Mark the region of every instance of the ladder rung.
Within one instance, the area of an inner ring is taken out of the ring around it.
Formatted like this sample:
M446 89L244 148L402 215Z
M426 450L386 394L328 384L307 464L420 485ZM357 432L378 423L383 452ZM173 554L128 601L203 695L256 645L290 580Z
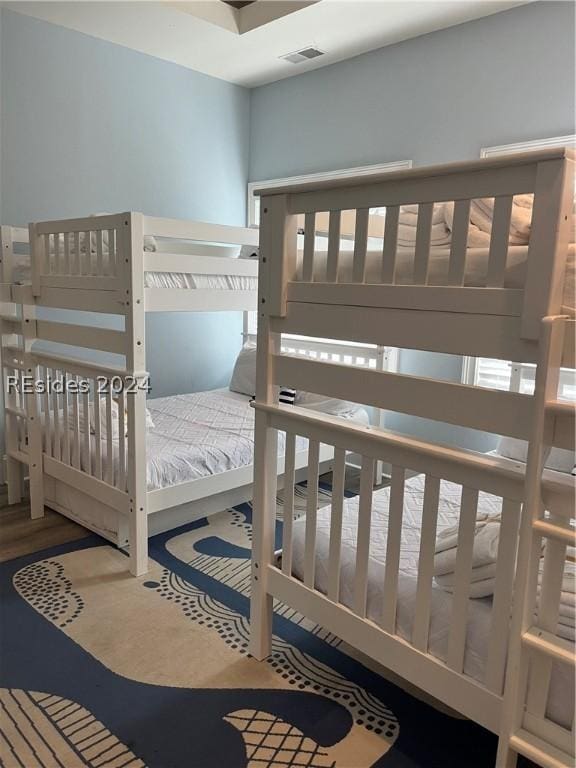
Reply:
M510 745L513 750L523 755L536 763L543 768L573 768L574 762L574 758L563 751L551 745L523 729L510 737Z
M566 640L558 637L552 633L537 627L532 627L524 633L522 639L524 644L546 655L554 658L561 662L567 663L572 665L576 664L576 657L573 644Z
M540 519L533 522L533 526L534 530L544 537L556 539L564 542L571 546L576 546L576 529L570 526L563 526Z

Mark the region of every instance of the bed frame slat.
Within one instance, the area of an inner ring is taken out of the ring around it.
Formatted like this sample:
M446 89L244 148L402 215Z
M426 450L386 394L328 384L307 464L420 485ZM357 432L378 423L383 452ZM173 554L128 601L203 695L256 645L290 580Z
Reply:
M57 387L53 387L52 396L53 422L54 443L53 448L53 455L56 460L61 460L60 426L60 419L59 396L57 392ZM54 378L54 382L56 382L58 377L58 369L53 369Z
M471 582L474 538L478 503L478 490L463 487L462 491L455 572L455 584L453 600L448 648L447 662L450 668L459 673L463 671L469 601Z
M395 633L396 625L397 595L400 557L404 501L405 468L393 465L391 475L391 482L389 514L383 598L382 628L389 633Z
M510 620L510 607L512 599L521 504L509 499L503 499L502 508L502 518L497 557L494 594L491 617L490 636L487 655L485 682L488 689L499 695L503 693Z
M53 236L53 271L57 274L62 274L62 266L60 262L60 233L54 233Z
M116 230L112 229L108 229L108 254L109 274L113 276L118 276L117 249Z
M365 279L366 261L368 236L369 216L370 212L368 208L363 208L356 211L355 237L354 241L353 270L352 281L356 283L364 283Z
M342 525L345 485L345 475L346 467L345 462L346 452L342 449L336 448L334 456L333 473L329 547L328 578L327 594L329 599L338 602L340 590L340 573Z
M295 451L296 437L294 433L286 432L285 457L284 486L284 503L283 526L282 551L282 569L285 574L290 576L292 571L293 533L294 511L295 460Z
M419 556L415 610L412 637L412 644L420 651L427 652L428 644L431 604L431 597L438 510L440 485L440 479L426 474L424 496L420 547Z
M312 282L314 278L314 264L315 242L315 228L316 214L314 212L305 214L304 237L303 267L302 272L302 279L306 282Z
M382 277L382 284L393 284L395 276L395 267L397 244L400 206L396 205L386 207L384 239L383 246Z
M51 420L50 399L49 389L51 374L51 369L45 366L44 371L46 389L43 394L44 416L45 444L45 451L48 456L52 456L52 446L53 432Z
M490 243L487 277L486 282L486 287L504 287L505 274L509 242L509 234L513 200L513 195L495 197L494 202L494 211Z
M90 427L89 395L88 390L82 393L83 439L83 448L85 459L85 470L87 474L92 474L91 454L90 445L91 440Z
M103 252L103 234L102 230L96 230L96 275L104 275Z
M44 274L51 274L51 246L50 239L51 239L49 234L45 234L43 237L43 248L44 252L43 256L44 268Z
M73 273L79 275L81 274L81 257L80 234L79 230L74 232L73 267Z
M362 463L360 481L360 493L357 536L356 561L354 584L354 612L361 617L366 617L368 582L369 557L371 529L372 498L375 464L374 459L362 457Z
M304 584L313 590L315 583L316 538L317 528L318 489L319 473L319 441L310 440L308 452L307 507L305 529L304 577Z
M462 286L464 283L466 263L467 247L471 200L457 200L454 204L454 210L452 239L450 253L448 279L448 285Z
M328 246L326 270L326 278L327 282L338 282L338 276L339 259L340 245L341 213L340 209L335 211L330 211L329 223Z
M106 468L105 479L108 484L113 485L114 474L113 457L113 427L112 404L112 393L110 381L108 381L107 384L105 398L106 406L105 410L106 422L106 457L107 463Z
M91 263L91 232L86 230L83 234L83 247L81 247L81 257L80 255L81 271L81 275L90 275L91 271L90 261Z
M62 372L63 380L62 410L63 412L63 451L62 458L63 462L70 466L71 462L70 437L70 424L68 390L68 375L65 370Z
M101 421L101 407L100 393L98 388L99 384L97 380L94 380L94 417L95 439L95 460L94 473L96 478L100 480L102 479L102 447L101 442L102 438Z
M74 468L79 469L81 464L80 453L80 433L79 410L79 395L71 392L72 406L72 464ZM78 392L78 385L79 377L75 375L71 378L75 385L75 392Z
M126 488L126 415L125 410L126 406L125 399L125 393L122 387L118 394L118 430L119 452L118 462L119 462L117 483L117 487L124 492Z
M428 278L430 250L432 222L434 207L434 203L423 203L418 206L418 213L416 237L413 280L415 285L426 285Z
M66 275L71 273L70 248L70 233L66 232L64 234L64 271Z

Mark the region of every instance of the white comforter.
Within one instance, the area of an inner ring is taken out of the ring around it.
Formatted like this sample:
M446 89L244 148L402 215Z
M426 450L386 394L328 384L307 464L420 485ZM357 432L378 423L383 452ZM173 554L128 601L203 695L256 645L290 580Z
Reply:
M398 590L397 631L401 637L410 641L414 615L424 488L424 476L418 476L406 481ZM390 488L385 488L375 493L373 499L370 550L367 616L379 622L382 609ZM485 663L491 627L491 598L469 600L468 623L464 667L465 674L479 681L484 679ZM346 606L353 607L353 597L359 497L346 501L343 518L340 599ZM429 642L429 651L439 659L446 660L453 599L452 595L433 584ZM572 677L557 664L553 671L547 715L565 727L570 726L574 705L574 689ZM317 589L325 593L327 588L328 553L331 509L327 507L318 511L315 583ZM441 484L438 523L438 532L454 525L459 516L461 487L443 480ZM294 524L293 571L298 578L303 578L305 523L303 518ZM502 499L480 492L478 511L493 514L500 511Z
M510 245L508 251L504 288L521 288L525 285L528 245ZM467 249L464 285L472 287L484 287L486 283L489 251L487 247ZM430 249L428 285L447 285L450 253L449 247L439 247ZM576 280L576 245L570 244L568 252L563 291L563 305L571 314L576 306L575 292ZM401 285L413 284L414 256L414 248L398 247L396 259L395 283ZM382 257L382 250L370 250L367 255L366 264L366 283L381 283ZM352 282L353 251L341 250L339 260L339 281L344 283ZM314 280L322 282L326 278L327 252L315 252L314 263ZM302 280L302 257L300 253L297 280Z
M146 448L147 456L147 489L150 491L220 473L252 464L254 447L254 410L250 405L250 397L222 389L148 400L147 406L155 426L147 430ZM81 446L80 459L82 470L95 465L95 435L90 435L90 450L86 449L82 416L80 420ZM344 416L367 424L368 418L366 410L359 406L349 412ZM116 438L113 443L113 469L115 484L119 475L119 444ZM103 475L107 480L106 442L102 440ZM304 451L307 447L307 439L298 436L295 449ZM284 433L279 433L279 455L284 453ZM64 447L64 436L60 433L61 451Z

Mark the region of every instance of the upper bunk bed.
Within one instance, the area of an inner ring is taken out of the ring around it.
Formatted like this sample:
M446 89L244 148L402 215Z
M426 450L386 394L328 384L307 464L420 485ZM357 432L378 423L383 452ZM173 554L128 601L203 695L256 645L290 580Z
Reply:
M122 314L131 294L140 293L146 312L186 311L255 310L256 300L258 231L254 229L151 217L136 213L98 215L85 218L36 223L30 226L32 263L28 277L25 263L21 264L23 280L31 282L36 303L45 306Z

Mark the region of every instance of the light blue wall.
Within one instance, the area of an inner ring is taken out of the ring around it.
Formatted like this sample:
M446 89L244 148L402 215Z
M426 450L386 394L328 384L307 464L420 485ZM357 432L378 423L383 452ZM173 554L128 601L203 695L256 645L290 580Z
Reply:
M350 60L252 90L250 179L257 180L410 158L418 165L478 157L481 147L574 132L575 89L574 46L575 6L570 2L538 2L387 47Z
M574 3L543 1L397 44L322 69L252 90L250 179L259 180L411 158L416 165L479 157L480 147L575 133ZM494 444L479 434L395 416L389 421L392 427L485 450ZM400 363L402 372L460 380L461 364L460 358L403 351Z
M0 158L1 222L20 225L32 220L83 215L93 212L135 210L148 214L244 225L249 149L249 92L245 89L139 53L4 9L1 10L0 79L2 92ZM241 341L241 317L239 313L199 314L152 316L147 324L147 351L154 396L226 385ZM174 349L176 339L184 343L185 353Z

